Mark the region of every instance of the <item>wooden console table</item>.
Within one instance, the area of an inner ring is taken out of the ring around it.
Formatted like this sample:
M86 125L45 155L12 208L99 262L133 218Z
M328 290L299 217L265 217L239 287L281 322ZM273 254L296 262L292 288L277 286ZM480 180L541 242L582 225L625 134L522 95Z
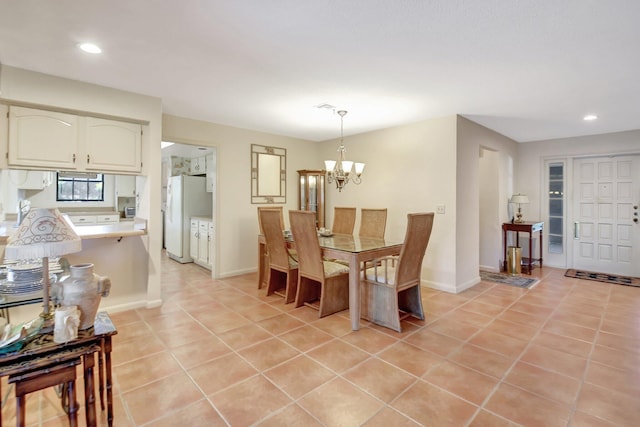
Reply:
M118 332L106 312L99 312L93 327L83 331L79 331L77 339L62 344L53 342L53 332L37 334L21 349L13 353L0 355L0 377L7 376L19 380L25 375L35 379L37 375L46 376L50 370L59 369L61 362L82 358L85 396L86 426L95 427L97 423L95 406L94 383L94 353L98 352L99 372L99 390L101 406L104 410L103 392L104 394L103 380L106 375L107 415L108 425L113 426L113 411L111 357L111 337ZM16 410L24 413L24 407L18 403ZM16 419L24 421L19 412ZM2 419L0 415L0 427L2 426Z
M507 235L509 231L516 233L516 246L519 246L519 232L525 232L529 234L529 247L528 258L522 258L523 264L527 266L526 274L531 274L535 261L539 263L540 268L542 268L543 258L542 260L543 246L543 222L526 222L522 223L503 223L502 227L503 233L503 271L507 271ZM537 232L539 233L539 257L534 259L532 243L532 235Z

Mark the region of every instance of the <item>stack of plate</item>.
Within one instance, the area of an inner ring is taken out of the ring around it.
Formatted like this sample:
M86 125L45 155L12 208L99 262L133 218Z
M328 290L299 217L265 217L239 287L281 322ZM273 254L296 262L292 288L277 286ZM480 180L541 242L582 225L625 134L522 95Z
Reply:
M42 264L16 264L6 266L6 280L0 281L0 294L9 295L17 295L28 294L41 291L43 286L42 279Z

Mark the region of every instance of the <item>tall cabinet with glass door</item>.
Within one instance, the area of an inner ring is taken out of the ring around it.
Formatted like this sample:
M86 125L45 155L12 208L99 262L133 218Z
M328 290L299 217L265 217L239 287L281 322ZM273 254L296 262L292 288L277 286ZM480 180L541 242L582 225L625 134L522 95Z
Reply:
M325 226L325 176L326 172L323 170L298 170L299 178L299 196L298 198L300 210L312 211L316 213L316 227L320 228Z

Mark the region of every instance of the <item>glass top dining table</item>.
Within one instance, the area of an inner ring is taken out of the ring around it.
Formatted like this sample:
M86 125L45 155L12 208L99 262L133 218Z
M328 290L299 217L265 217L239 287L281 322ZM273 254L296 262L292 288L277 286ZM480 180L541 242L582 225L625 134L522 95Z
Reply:
M346 261L349 265L349 311L352 330L358 330L360 326L360 275L361 263L386 256L399 255L403 242L385 239L380 239L343 234L333 234L329 236L318 236L324 258ZM266 279L265 268L264 264L266 247L264 236L258 235L258 244L259 274L257 286L261 287ZM295 246L294 242L289 239L290 245Z
M358 330L360 326L360 277L361 263L386 256L398 255L402 247L402 242L394 241L386 239L380 239L341 234L333 234L335 235L325 237L319 235L319 242L325 258L341 260L349 263L349 311L352 330Z

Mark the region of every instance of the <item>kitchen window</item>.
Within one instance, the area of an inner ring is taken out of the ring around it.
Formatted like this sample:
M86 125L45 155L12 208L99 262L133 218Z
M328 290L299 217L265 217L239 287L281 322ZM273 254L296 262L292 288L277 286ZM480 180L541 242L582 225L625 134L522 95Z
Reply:
M56 181L57 185L56 201L72 201L89 202L104 201L104 175L97 173L58 172Z

